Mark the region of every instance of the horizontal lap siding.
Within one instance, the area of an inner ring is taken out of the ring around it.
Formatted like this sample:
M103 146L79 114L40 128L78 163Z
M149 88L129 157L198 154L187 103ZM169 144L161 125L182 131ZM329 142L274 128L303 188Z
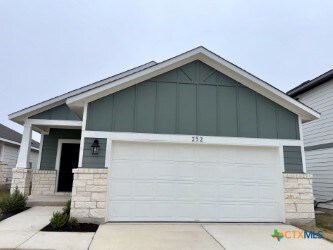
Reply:
M329 200L333 199L333 147L328 149L324 149L308 151L307 150L306 155L307 171L313 175L313 186L315 198L319 201ZM321 206L328 208L333 209L333 203Z
M55 170L55 166L57 153L58 141L60 139L81 139L81 130L65 129L50 129L50 131L48 135L44 135L43 145L40 170Z
M301 102L321 113L321 117L320 119L309 122L303 124L303 128L304 140L305 146L309 146L321 144L329 143L333 142L333 132L332 128L333 120L333 109L331 108L333 104L333 80L328 81L328 82L321 85L298 96Z
M89 103L86 129L93 131L106 131L175 134L242 137L284 139L299 139L298 122L298 116L291 112L199 61L196 61L144 82Z
M19 146L6 143L6 144L3 145L4 149L3 150L3 156L2 161L3 161L8 163L8 168L7 175L8 181L10 181L12 177L12 168L15 168L16 166L18 156L19 152ZM39 151L31 150L30 156L30 160L33 169L36 169L37 164L38 152Z

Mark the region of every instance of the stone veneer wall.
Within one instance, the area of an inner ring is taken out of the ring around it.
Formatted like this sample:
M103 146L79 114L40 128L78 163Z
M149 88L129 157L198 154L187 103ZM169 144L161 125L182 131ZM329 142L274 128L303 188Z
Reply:
M31 169L19 168L13 168L12 171L13 173L12 178L11 189L11 193L16 189L14 188L18 187L19 191L25 195L26 196L28 196L30 192L30 190L32 179L32 171Z
M8 164L5 162L0 162L0 190L8 189L7 188L7 178Z
M55 171L38 170L34 170L33 173L32 184L31 195L55 195L56 177L57 172Z
M314 199L313 195L312 180L312 174L295 174L287 173L283 174L284 184L285 206L285 213L286 223L296 225L307 225L311 226L315 225Z
M108 169L98 169L78 168L73 170L74 176L72 193L71 208L71 216L75 217L81 222L105 223L106 207L106 199L107 183Z

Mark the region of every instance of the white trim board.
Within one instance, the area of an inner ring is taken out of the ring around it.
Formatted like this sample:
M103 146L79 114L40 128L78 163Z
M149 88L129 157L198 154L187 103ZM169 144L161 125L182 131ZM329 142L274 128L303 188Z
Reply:
M65 143L76 144L80 144L80 140L72 139L58 139L58 144L57 148L56 161L55 165L56 175L55 192L59 192L57 190L58 186L58 182L60 166L61 157L62 145Z
M176 143L199 144L206 145L204 144L217 145L233 145L254 146L258 147L263 146L277 147L281 145L288 146L302 146L302 141L298 140L291 140L269 139L248 138L234 137L226 137L204 136L197 136L203 138L203 142L192 142L192 137L197 135L183 135L161 134L138 133L116 132L111 132L89 131L82 131L82 138L105 138L109 139L113 141L143 141Z
M43 148L44 138L44 134L41 134L41 136L39 151L37 165L37 170L40 170L41 161Z

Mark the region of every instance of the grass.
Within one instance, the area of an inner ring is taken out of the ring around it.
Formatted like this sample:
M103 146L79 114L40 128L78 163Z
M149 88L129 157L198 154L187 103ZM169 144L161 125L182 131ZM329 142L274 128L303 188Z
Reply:
M327 240L333 242L333 212L330 211L325 209L321 209L319 210L326 212L324 213L316 214L315 217L316 223L316 227L307 227L305 226L301 228L304 230L310 231L312 230L316 231L321 230L323 233L323 237Z

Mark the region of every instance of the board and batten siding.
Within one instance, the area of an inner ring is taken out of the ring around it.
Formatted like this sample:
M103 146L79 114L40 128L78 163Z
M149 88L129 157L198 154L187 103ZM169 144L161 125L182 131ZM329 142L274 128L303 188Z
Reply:
M301 147L297 146L284 146L283 149L284 159L285 173L303 173L303 163L302 158Z
M104 138L86 138L84 140L84 149L82 163L82 167L89 168L105 168L106 145L107 140ZM91 152L91 146L95 139L99 140L99 150L97 155L93 155Z
M69 129L57 129L51 128L49 134L44 136L42 152L40 168L42 170L55 170L56 158L57 154L58 142L59 139L81 139L81 130Z
M95 131L135 132L142 133L174 134L239 137L285 139L299 139L298 116L290 111L275 103L201 62L195 61L184 66L163 74L144 82L91 102L88 107L86 130Z
M72 120L77 121L81 120L77 114L70 109L69 108L66 104L63 104L53 108L29 117L31 119L37 119L56 120Z

